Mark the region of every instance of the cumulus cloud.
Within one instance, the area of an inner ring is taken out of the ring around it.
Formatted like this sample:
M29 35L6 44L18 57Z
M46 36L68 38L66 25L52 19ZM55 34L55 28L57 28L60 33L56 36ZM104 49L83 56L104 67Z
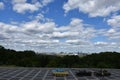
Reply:
M109 39L120 40L120 35L119 37L120 33L120 15L114 15L109 19L107 20L107 24L110 25L110 29L105 33L104 32L105 37L106 35Z
M114 16L113 16L109 19L107 21L108 25L109 25L115 28L120 28L120 15L116 15Z
M10 32L14 33L12 32L18 32L18 28L19 29L17 26L13 25L7 24L0 22L0 28L1 32L0 30L1 33L7 32L5 33L12 33Z
M95 41L94 46L96 46L96 48L99 47L97 48L102 48L100 49L104 51L106 49L109 51L113 51L115 50L113 49L118 50L120 45L119 43L115 42L96 42ZM117 49L115 49L115 48L116 48Z
M14 5L13 10L17 11L19 13L25 13L27 11L33 12L38 10L39 9L39 5L37 4L33 4L26 3L22 4L16 4Z
M50 3L54 1L52 0L42 0L42 5L45 6Z
M95 42L93 47L91 48L96 48L92 50L99 52L110 51L119 51L120 47L119 48L120 44L116 42L103 42L97 41L99 42Z
M32 3L27 3L26 0L20 0L16 1L18 0L13 0L13 10L19 13L25 13L26 11L33 12L39 10L39 9L41 6L41 4L37 2L38 3L30 4Z
M35 21L33 19L33 21L22 23L18 25L10 24L6 24L1 22L0 25L0 33L5 33L5 34L10 36L8 37L14 36L15 38L15 35L21 37L25 38L23 39L27 38L32 37L30 36L35 34L37 37L38 34L41 35L47 34L46 35L53 32L54 26L55 28L55 23L53 22L39 23L41 22ZM21 35L23 36L20 36Z
M102 16L106 16L113 12L115 12L119 10L120 10L120 1L118 0L100 0L102 1L96 0L67 0L69 1L65 3L63 7L63 9L64 9L66 13L70 11L71 10L75 9L79 9L80 12L88 13L90 17Z
M41 8L45 6L51 2L54 0L42 0L41 2L37 1L34 1L30 3L27 2L27 0L12 0L13 8L13 10L19 13L32 12L37 11Z
M77 39L76 40L72 39L74 40L66 40L66 44L67 43L75 45L89 45L91 43L89 41Z
M2 2L0 2L0 9L3 9L4 7L4 3Z
M45 24L38 22L32 21L30 22L22 23L18 25L8 24L4 23L0 23L0 44L8 48L10 48L18 50L24 50L28 49L37 51L39 50L39 46L40 48L41 46L43 51L45 47L52 44L52 45L55 44L59 43L59 40L55 39L51 39L46 35L50 34L51 30L51 27L53 30L53 27L54 23L50 22L43 23ZM30 26L29 25L30 23L35 24ZM30 31L28 30L34 30L34 32ZM22 26L23 25L25 26ZM48 37L45 37L46 36Z
M95 35L96 31L94 28L86 26L83 21L83 20L77 18L73 18L70 23L66 26L63 26L56 29L56 30L60 32L55 32L52 34L56 37L64 37L71 38L84 39L89 39L95 37L96 33Z
M0 40L2 40L9 39L5 36L4 35L4 34L0 33Z
M116 40L120 40L120 34L119 30L117 31L114 29L110 29L105 33L103 34L109 38L107 39L114 40L112 39Z
M107 46L109 44L106 42L95 42L95 45L98 46Z
M14 48L19 48L15 46L22 46L22 48L26 48L27 49L31 48L31 49L35 48L35 46L41 47L43 49L41 50L48 49L54 49L54 48L63 50L64 49L68 47L73 43L76 45L84 45L88 44L88 42L83 40L85 37L85 35L87 39L87 37L92 37L94 36L90 36L94 34L94 29L92 28L88 28L84 27L84 24L82 20L77 18L72 19L70 23L66 26L62 26L58 27L55 22L51 21L41 22L35 18L36 19L28 22L24 22L16 24L8 24L1 22L0 23L0 36L1 34L0 40L0 44L4 44L2 45L9 47L7 46ZM65 39L63 42L64 37ZM38 49L37 47L35 50ZM77 39L78 41L78 42L76 41ZM29 48L27 47L28 45L29 47ZM59 47L57 48L55 47ZM89 34L89 36L88 35Z
M79 32L53 32L53 37L58 38L65 38L77 36L79 35Z
M93 39L97 36L98 36L97 34L99 31L91 27L85 25L83 20L76 18L71 19L70 23L68 25L64 26L60 26L58 27L55 22L51 21L41 22L35 18L35 20L15 24L9 24L1 22L0 23L0 44L8 48L10 48L18 50L28 50L28 49L42 52L46 51L47 52L51 51L52 52L59 52L63 51L70 52L74 52L79 50L87 52L91 52L93 51L97 52L97 50L103 51L111 49L112 50L118 50L118 48L116 47L120 46L120 44L116 43L98 42L94 43L90 40ZM116 33L116 30L112 29L107 32L110 35L112 32L112 35ZM101 34L103 31L104 30L100 30ZM108 36L107 34L104 36Z
M115 29L110 29L109 28L108 33L115 33L116 32Z
M51 22L41 23L35 20L21 24L21 26L23 30L31 33L31 32L34 33L49 33L53 32L55 26L56 26L54 22Z
M28 0L12 0L13 3L24 3Z
M10 23L0 22L0 45L2 45L8 48L14 49L17 50L28 50L28 49L42 52L59 52L63 51L68 52L75 52L79 51L88 52L95 52L111 50L112 51L120 51L120 43L119 45L120 37L120 16L118 15L114 15L109 19L107 19L107 22L109 26L110 24L110 28L102 29L95 28L90 24L86 24L83 19L77 18L72 18L68 24L63 26L59 26L51 19L45 17L42 12L37 14L37 12L34 14L29 16L29 21L25 21L20 23L14 21ZM63 7L66 13L74 9L79 9L80 12L83 12L89 14L89 16L93 17L100 16L106 16L110 14L119 10L120 8L120 1L118 0L108 0L110 1L104 0L99 1L97 0L67 0L69 1L65 3ZM54 0L29 0L31 1L25 0L12 0L13 10L17 12L17 13L21 13L23 14L27 12L33 12L38 11L53 1ZM97 43L96 41L95 43L96 39L101 38L101 36L106 38L106 42L97 40ZM4 9L4 3L0 2L0 9Z

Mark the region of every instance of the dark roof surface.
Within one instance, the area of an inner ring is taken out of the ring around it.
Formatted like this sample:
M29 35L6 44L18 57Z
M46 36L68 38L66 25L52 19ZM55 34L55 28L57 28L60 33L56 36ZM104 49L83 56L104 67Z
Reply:
M100 69L86 68L75 68L77 69L73 68L61 68L69 72L69 75L68 76L60 77L53 76L52 73L53 68L7 68L3 67L1 68L0 69L0 80L120 80L120 69L107 69L111 74L111 76L107 77L97 77L93 75L92 76L88 76L78 77L75 75L76 71L81 70L85 70L94 72L95 71L99 70Z

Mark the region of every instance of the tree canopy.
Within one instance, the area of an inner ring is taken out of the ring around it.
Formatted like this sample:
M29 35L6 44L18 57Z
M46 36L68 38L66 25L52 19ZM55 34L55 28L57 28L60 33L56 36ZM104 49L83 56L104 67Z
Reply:
M69 55L61 56L55 55L41 54L35 53L35 52L30 50L22 51L17 51L9 49L6 49L2 46L0 46L0 66L4 66L3 65L7 66L14 65L12 66L28 67L63 67L72 68L70 67L80 68L84 67L89 68L120 68L120 58L119 60L120 56L120 53L118 52L108 52L94 53L81 57L80 57L77 55Z

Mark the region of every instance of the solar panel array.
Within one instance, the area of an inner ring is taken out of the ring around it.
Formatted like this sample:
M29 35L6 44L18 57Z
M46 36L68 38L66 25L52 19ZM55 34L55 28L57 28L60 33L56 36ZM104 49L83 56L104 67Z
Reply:
M82 69L84 68L77 69L69 68L69 69L67 68L63 69L69 72L69 75L67 76L61 77L57 77L52 75L52 70L54 69L50 68L2 68L4 67L0 68L0 80L120 80L120 69L108 69L109 73L110 71L112 75L108 77L97 77L93 75L91 76L87 76L79 77L75 75L76 71L81 70L86 70L93 71L93 72L99 69L86 68Z

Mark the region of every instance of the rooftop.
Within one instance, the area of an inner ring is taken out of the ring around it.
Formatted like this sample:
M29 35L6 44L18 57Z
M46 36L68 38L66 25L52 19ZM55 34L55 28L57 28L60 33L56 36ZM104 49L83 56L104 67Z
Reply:
M108 77L97 77L93 75L94 76L90 76L78 77L75 75L75 72L79 70L86 70L93 71L93 72L97 70L101 70L100 69L88 68L75 68L77 69L73 68L61 68L63 69L67 71L68 71L69 75L67 76L61 77L57 77L52 75L52 70L55 68L11 68L3 67L1 68L0 69L0 80L119 80L120 78L120 69L107 69L112 75Z

